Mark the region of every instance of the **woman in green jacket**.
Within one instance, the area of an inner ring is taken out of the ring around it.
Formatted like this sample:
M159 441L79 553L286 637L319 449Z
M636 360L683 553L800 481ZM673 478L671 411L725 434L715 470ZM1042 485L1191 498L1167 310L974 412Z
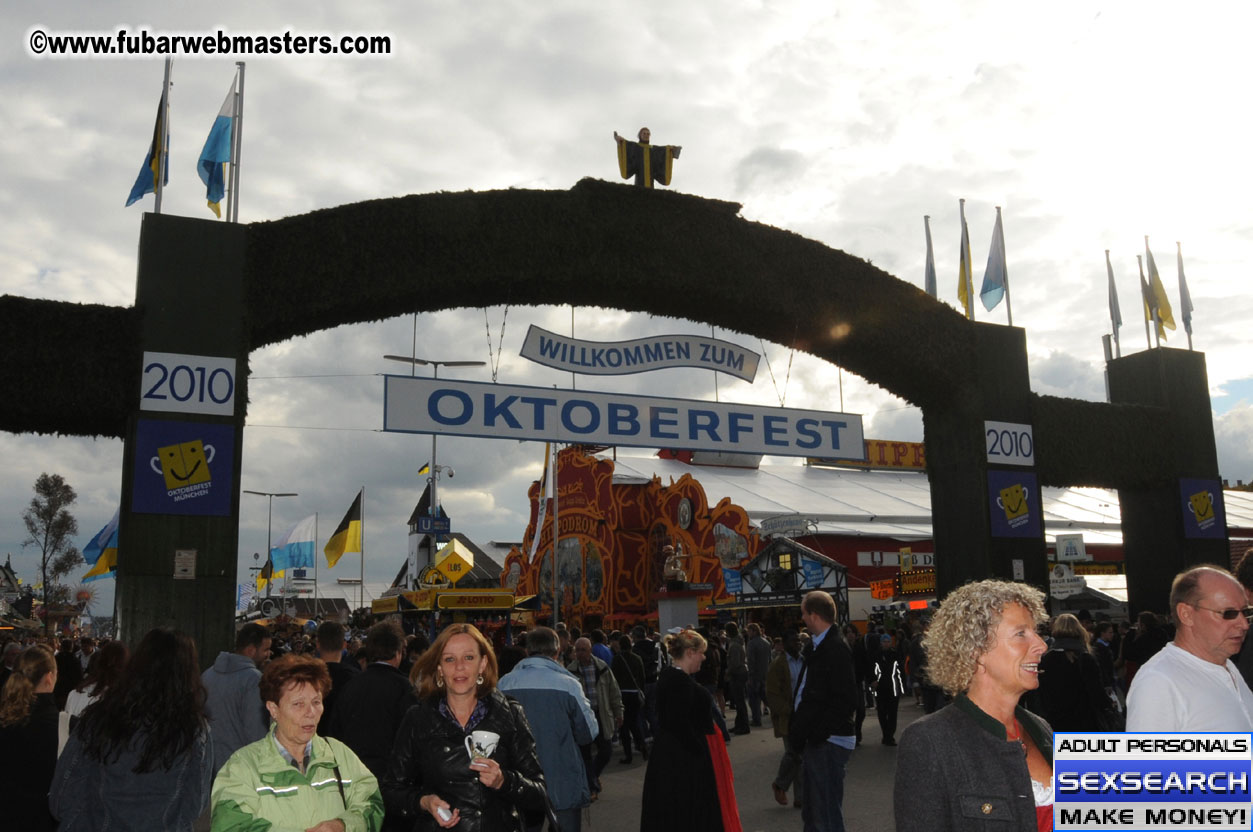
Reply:
M321 660L290 654L267 664L260 683L260 693L273 721L268 736L242 748L232 755L215 779L212 792L212 832L255 829L257 820L268 822L270 830L307 830L311 832L379 832L383 818L383 803L376 778L348 747L336 740L315 735L323 709L322 700L330 688L330 675Z

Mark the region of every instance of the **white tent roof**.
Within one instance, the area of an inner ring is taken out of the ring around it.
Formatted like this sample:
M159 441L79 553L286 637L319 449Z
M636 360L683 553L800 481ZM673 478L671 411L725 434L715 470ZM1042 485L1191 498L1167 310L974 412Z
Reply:
M653 457L619 457L615 460L615 484L648 483L655 473L665 484L689 473L701 483L711 503L727 497L745 509L754 523L777 515L798 514L814 522L821 533L888 537L901 540L926 539L932 537L929 481L924 472L856 470L792 464L763 462L758 468L735 468L692 465L676 460ZM1056 535L1081 533L1088 544L1122 545L1118 498L1115 491L1097 488L1049 488L1042 489L1045 539L1053 543ZM1253 527L1253 493L1226 491L1225 496L1229 526Z

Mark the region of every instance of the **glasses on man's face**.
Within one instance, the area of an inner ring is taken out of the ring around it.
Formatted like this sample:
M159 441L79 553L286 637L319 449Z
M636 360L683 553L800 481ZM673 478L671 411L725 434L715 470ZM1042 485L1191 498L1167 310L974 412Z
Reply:
M1253 619L1253 607L1247 607L1239 609L1235 608L1229 608L1220 610L1202 606L1199 604L1192 604L1196 608L1212 612L1220 616L1223 620L1228 621L1235 620L1238 616L1242 616L1246 619Z

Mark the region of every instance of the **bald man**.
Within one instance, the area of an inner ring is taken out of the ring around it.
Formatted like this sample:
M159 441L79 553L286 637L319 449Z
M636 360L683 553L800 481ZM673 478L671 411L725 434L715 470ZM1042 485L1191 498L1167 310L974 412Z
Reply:
M1154 732L1253 731L1253 693L1230 658L1240 650L1250 626L1247 617L1250 611L1245 590L1229 571L1212 566L1199 566L1175 576L1170 595L1171 614L1177 628L1175 638L1140 668L1128 694L1127 732Z

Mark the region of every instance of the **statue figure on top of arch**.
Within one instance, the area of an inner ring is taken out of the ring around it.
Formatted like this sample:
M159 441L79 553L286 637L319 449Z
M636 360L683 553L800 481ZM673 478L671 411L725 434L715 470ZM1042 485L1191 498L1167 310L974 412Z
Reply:
M634 177L636 187L653 188L654 181L669 187L672 173L672 162L680 156L681 146L664 145L656 146L650 144L651 132L646 126L639 130L637 142L630 141L621 136L615 131L613 135L617 144L618 161L621 177L625 179Z

